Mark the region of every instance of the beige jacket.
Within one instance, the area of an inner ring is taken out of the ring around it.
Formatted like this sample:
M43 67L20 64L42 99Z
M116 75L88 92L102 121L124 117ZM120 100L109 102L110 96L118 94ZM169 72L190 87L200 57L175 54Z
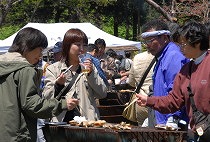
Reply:
M107 95L107 88L104 82L98 74L96 68L94 68L94 69L89 76L87 76L82 73L79 74L75 82L67 94L66 97L71 97L78 98L80 99L79 103L80 111L81 115L86 117L87 120L98 120L100 117L99 112L97 108L95 99L101 99L106 97ZM55 63L48 66L46 72L45 86L43 92L44 97L47 98L53 98L54 96L54 83L57 77L60 75L61 71L67 69L67 67L65 63L59 61ZM63 112L63 113L56 117L51 120L53 121L62 121L64 117L66 112ZM72 79L73 74L70 70L67 74L67 81ZM68 83L64 84L67 85Z
M146 51L141 53L140 53L135 56L134 55L133 63L129 72L129 84L134 87L136 87L136 86L140 81L145 71L149 65L152 60L154 56ZM149 87L152 83L152 79L153 67L155 66L153 66L147 76L145 80L143 85L142 85L140 93L147 95L149 92Z
M136 87L139 83L144 73L152 60L154 56L146 51L141 53L140 53L135 56L134 55L133 63L129 72L129 84L134 87ZM148 111L146 107L142 107L137 104L136 105L136 117L139 125L142 125L144 121L148 116ZM149 87L152 83L152 78L153 70L154 66L153 66L147 76L140 90L140 93L146 95L148 95L149 91Z

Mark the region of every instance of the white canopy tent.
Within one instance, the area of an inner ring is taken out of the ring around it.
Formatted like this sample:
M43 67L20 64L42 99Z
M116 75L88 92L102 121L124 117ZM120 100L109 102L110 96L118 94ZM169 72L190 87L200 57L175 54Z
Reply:
M140 50L141 48L141 43L139 42L131 41L116 37L101 30L90 23L28 23L28 24L23 27L23 28L28 27L32 27L37 29L41 31L47 36L48 40L48 47L51 48L54 46L57 41L61 41L62 40L64 35L68 29L73 28L78 28L85 32L88 38L88 42L90 43L94 43L94 42L97 38L101 38L105 40L107 47L114 49L116 46L118 49L118 51L121 46L123 51L125 47L134 47L134 49ZM0 54L7 52L8 48L11 46L14 39L17 33L16 33L11 36L7 38L4 40L0 41Z

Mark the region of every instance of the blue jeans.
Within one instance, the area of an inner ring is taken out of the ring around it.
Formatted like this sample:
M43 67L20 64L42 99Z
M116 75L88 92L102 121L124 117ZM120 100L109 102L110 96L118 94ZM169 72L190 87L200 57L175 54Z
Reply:
M42 130L43 124L44 126L44 121L46 120L43 119L38 119L37 122L37 142L46 142L46 141L44 137L44 135Z

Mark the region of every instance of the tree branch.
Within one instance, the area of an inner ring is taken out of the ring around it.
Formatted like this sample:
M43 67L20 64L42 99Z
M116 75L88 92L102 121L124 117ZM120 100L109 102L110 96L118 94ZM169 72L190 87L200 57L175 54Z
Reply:
M171 22L175 21L174 20L174 18L165 11L165 10L152 0L145 0L147 3L153 7L162 14L165 18Z

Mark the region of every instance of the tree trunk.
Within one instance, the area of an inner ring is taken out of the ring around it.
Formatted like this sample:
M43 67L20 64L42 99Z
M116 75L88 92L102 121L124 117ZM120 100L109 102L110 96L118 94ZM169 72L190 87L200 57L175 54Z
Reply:
M6 1L4 5L2 1L3 0L0 0L0 28L5 21L6 17L10 10L12 6L13 5L14 5L19 2L24 1L22 0L7 0L7 3Z
M173 22L173 20L174 18L168 14L165 10L152 0L145 0L147 3L153 7L159 12L168 20L171 22Z
M0 0L0 25L1 27L4 22L6 18L7 14L9 11L12 5L13 1L14 0L7 0L7 1L4 5L2 1L3 0Z
M118 7L117 5L115 10L114 17L114 36L118 37L118 22L119 24L118 19Z
M59 6L59 5L55 7L55 12L56 10L55 17L55 23L56 23L60 22L60 18L63 11L63 9L62 11L60 7Z
M135 9L133 12L133 39L131 40L136 41L137 39L137 31L138 17L138 13Z
M129 20L128 11L126 9L126 16L125 14L126 22L126 37L124 38L128 39L129 37Z

